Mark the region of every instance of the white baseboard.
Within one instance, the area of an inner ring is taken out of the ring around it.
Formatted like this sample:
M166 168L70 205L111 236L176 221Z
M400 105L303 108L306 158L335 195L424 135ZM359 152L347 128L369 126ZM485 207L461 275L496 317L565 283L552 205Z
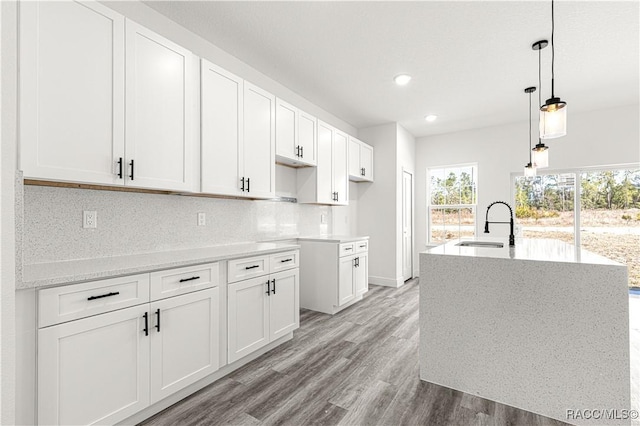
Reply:
M404 284L404 280L401 276L394 279L390 278L371 276L370 274L369 279L369 283L371 284L396 288L398 288Z

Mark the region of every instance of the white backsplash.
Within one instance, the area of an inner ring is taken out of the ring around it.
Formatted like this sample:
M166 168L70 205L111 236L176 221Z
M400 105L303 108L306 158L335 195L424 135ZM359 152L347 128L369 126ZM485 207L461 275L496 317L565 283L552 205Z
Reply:
M92 190L34 186L24 186L24 220L23 263L28 264L77 259L92 258L201 247L222 244L292 238L302 235L325 235L331 232L332 215L331 207L272 201L256 201ZM82 229L82 210L97 210L97 229ZM197 216L200 211L206 213L206 226L197 226ZM327 215L326 224L321 224L321 214Z

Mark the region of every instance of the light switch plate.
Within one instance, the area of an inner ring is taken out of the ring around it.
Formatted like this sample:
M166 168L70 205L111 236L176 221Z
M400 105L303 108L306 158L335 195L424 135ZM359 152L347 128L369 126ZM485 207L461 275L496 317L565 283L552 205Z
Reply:
M83 211L83 228L87 229L88 228L97 228L97 212L95 211Z
M320 222L321 224L325 224L327 223L327 219L326 214L321 214Z
M198 226L205 226L206 224L206 214L203 212L199 212L197 217L198 219Z

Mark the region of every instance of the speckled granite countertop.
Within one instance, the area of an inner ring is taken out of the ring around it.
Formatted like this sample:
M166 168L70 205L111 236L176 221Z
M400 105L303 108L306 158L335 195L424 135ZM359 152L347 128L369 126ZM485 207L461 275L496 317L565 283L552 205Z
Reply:
M476 238L470 237L452 241L429 249L422 253L433 255L440 255L481 258L496 258L556 262L591 264L617 266L624 266L619 263L583 249L578 249L573 245L555 239L516 239L515 248L508 247L508 238ZM456 246L460 241L480 241L501 242L505 244L503 248L472 247Z
M268 254L288 250L300 249L298 245L281 243L268 243L247 243L215 246L192 249L91 259L87 259L38 264L23 265L22 282L17 283L17 289L37 288L65 284L72 284L86 281L180 267L258 255Z
M344 243L356 241L367 240L370 238L367 236L356 236L334 235L324 235L322 236L318 236L298 237L298 241L314 241L323 242Z

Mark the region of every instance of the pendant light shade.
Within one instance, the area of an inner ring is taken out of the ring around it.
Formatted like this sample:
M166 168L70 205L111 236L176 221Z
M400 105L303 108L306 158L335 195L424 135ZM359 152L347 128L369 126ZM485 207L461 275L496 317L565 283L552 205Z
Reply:
M567 132L567 103L554 95L554 88L554 69L555 61L554 38L555 27L554 18L554 0L551 0L552 22L551 42L552 58L551 72L552 76L551 83L551 96L540 108L540 139L550 139L565 136Z
M533 149L533 162L537 168L545 168L549 167L549 151L547 146L542 143L538 143Z
M532 93L536 91L536 87L528 87L523 91L529 95L529 156L529 162L525 165L524 170L524 177L532 177L536 176L536 165L533 161L532 157L531 138L532 124L532 120L531 116L532 114L531 99Z

